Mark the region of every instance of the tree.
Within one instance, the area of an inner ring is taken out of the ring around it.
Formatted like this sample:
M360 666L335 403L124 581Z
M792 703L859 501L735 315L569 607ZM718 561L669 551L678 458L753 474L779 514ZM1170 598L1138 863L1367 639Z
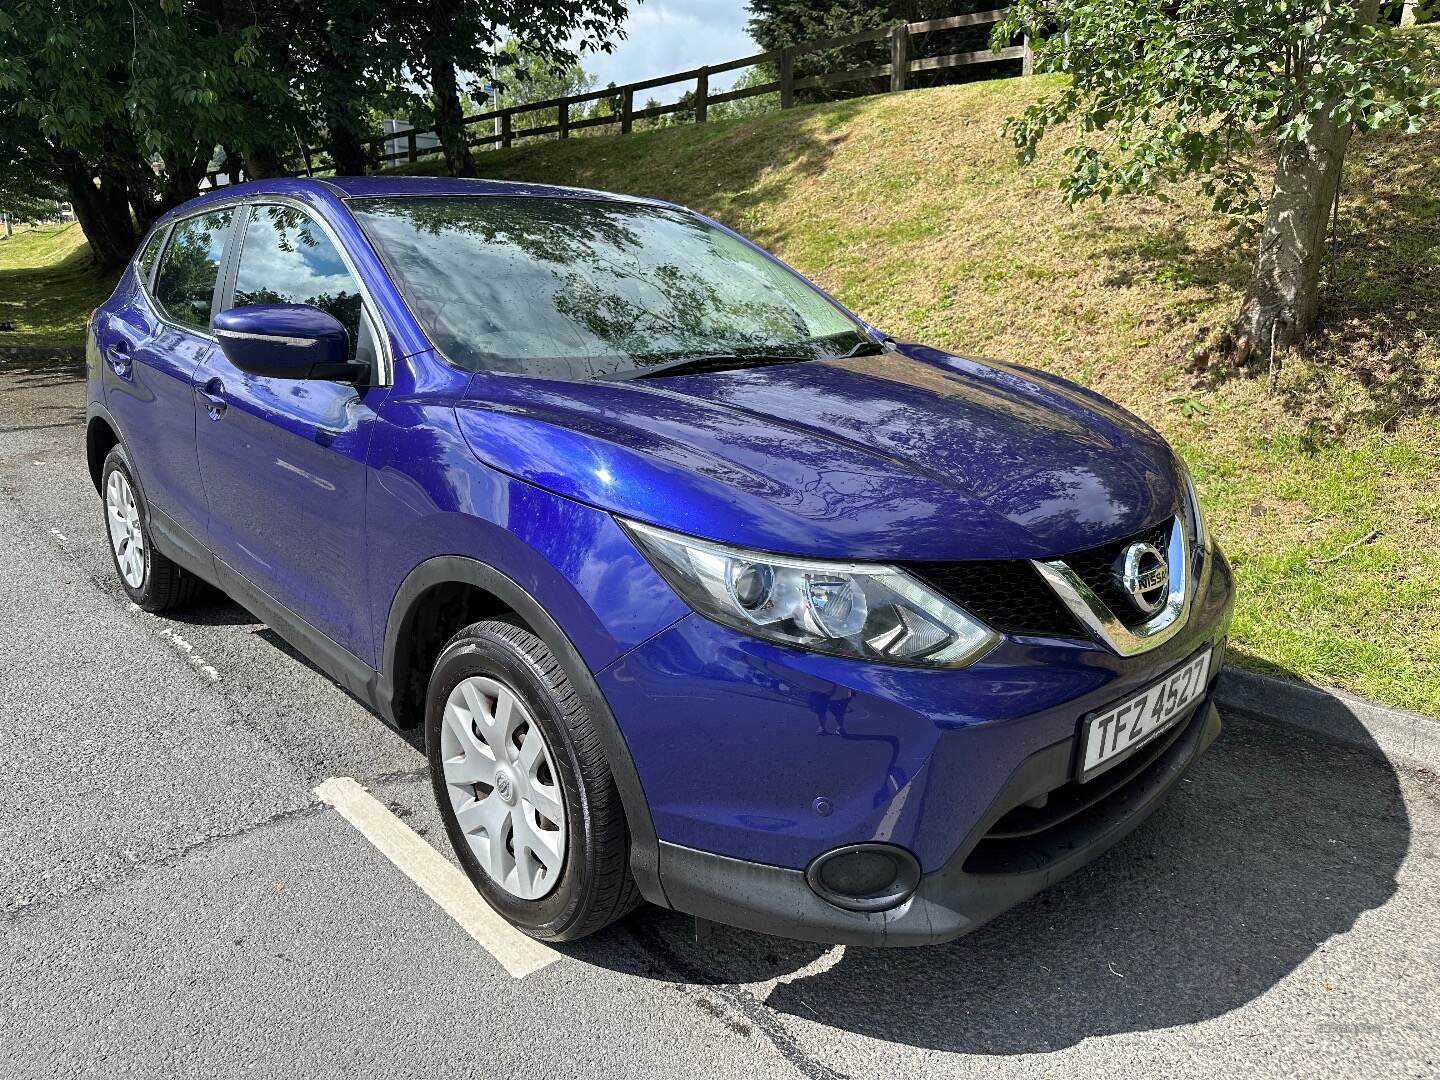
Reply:
M593 89L597 80L576 61L561 65L526 50L517 39L511 38L504 43L497 57L496 69L502 82L495 108L505 108L583 94ZM521 114L516 119L516 128L540 127L558 124L558 110L543 110Z
M114 0L10 0L0 12L0 182L20 168L65 188L98 265L108 270L124 263L133 251L139 231L165 209L191 196L222 134L244 135L244 114L234 104L242 94L277 80L249 63L244 34L233 33L203 4L132 4Z
M1066 201L1160 192L1164 185L1192 175L1234 225L1251 233L1259 225L1258 246L1245 297L1229 335L1233 354L1240 364L1302 341L1316 320L1326 224L1336 203L1349 136L1355 127L1417 130L1440 100L1440 50L1430 38L1377 21L1378 0L1017 0L993 32L996 48L1026 33L1034 43L1036 71L1064 71L1070 82L1005 124L1023 162L1031 161L1045 135L1066 122L1068 172L1061 183ZM1265 197L1255 169L1273 159L1273 184Z
M610 51L623 35L621 25L627 13L626 0L429 0L425 3L396 6L397 40L405 41L413 54L424 58L424 66L414 73L430 90L438 137L444 151L448 170L453 176L473 175L473 164L466 137L462 94L474 89L475 77L462 78L461 73L494 73L502 78L503 58L500 48L502 28L509 27L517 48L543 65L562 71L575 63L578 57L591 50Z
M780 94L772 92L707 106L707 119L711 121L748 118L780 110ZM731 90L740 90L774 82L774 73L762 65L748 68L733 84Z

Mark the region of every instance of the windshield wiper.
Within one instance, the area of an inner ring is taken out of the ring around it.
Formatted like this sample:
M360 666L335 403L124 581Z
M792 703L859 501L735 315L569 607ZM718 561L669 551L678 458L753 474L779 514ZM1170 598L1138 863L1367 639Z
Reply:
M663 376L679 375L804 362L814 357L798 355L759 354L707 354L686 357L609 377L627 380L647 379Z
M867 338L862 340L845 353L829 358L831 360L843 360L858 357L879 355L889 351L883 342Z

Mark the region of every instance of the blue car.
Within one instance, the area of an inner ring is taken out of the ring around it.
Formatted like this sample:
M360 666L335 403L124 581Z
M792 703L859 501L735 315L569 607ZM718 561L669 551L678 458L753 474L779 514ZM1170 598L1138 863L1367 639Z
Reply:
M732 230L671 203L580 190L478 181L346 178L268 180L215 191L169 212L154 228L88 331L88 459L124 592L150 612L190 602L207 582L234 597L392 726L423 726L437 802L459 861L486 901L527 934L563 942L593 933L644 901L761 932L831 943L908 946L953 939L1089 862L1141 823L1220 730L1212 699L1232 607L1232 573L1208 533L1187 469L1151 428L1099 395L1049 374L893 340Z

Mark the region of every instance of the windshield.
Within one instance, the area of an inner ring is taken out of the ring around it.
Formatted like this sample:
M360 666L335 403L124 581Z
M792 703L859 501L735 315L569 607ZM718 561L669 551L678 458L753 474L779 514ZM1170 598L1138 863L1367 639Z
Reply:
M859 325L812 286L745 243L687 213L665 208L583 198L468 196L407 196L352 200L349 205L434 343L451 361L472 370L515 372L576 380L621 377L692 356L759 354L819 358L846 352L867 339Z

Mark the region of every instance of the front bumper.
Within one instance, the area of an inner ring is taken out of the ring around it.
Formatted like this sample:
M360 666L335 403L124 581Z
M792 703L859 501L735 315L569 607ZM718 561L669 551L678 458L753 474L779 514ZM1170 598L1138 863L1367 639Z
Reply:
M981 662L960 672L872 665L771 645L691 615L597 673L597 682L629 747L658 836L659 902L713 920L787 936L846 943L919 944L953 938L1079 867L1133 829L1219 730L1208 693L1163 747L1136 760L1151 765L1109 798L1008 854L985 834L1018 805L1071 783L1080 717L1129 696L1206 647L1221 649L1211 674L1218 672L1233 601L1233 581L1218 551L1206 559L1184 631L1143 656L1120 657L1098 645L1057 639L1009 638ZM804 872L816 857L841 846L876 842L897 845L914 854L922 870L920 887L902 906L865 915L833 906L811 891ZM1110 783L1107 772L1082 788L1091 792Z
M1011 846L983 839L996 821L1034 796L1064 785L1074 759L1073 739L1059 743L1027 758L959 849L941 868L923 876L914 894L897 908L877 913L852 912L826 903L810 889L803 871L736 859L661 841L659 874L673 907L699 917L778 936L836 944L882 946L911 946L940 943L960 936L1086 865L1138 827L1159 805L1164 796L1220 732L1221 722L1208 693L1187 723L1116 790L1045 833L1039 841Z

